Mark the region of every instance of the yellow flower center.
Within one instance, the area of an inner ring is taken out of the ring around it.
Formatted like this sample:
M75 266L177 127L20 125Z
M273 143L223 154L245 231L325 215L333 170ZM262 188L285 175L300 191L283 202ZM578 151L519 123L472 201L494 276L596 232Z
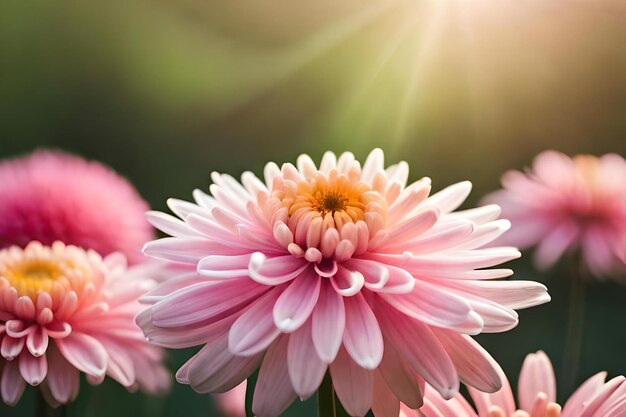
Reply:
M9 266L0 273L1 276L8 280L9 284L15 288L19 296L27 296L34 300L39 292L51 292L56 283L64 284L63 279L64 275L63 270L68 266L63 266L51 261L34 259L35 260L25 260Z

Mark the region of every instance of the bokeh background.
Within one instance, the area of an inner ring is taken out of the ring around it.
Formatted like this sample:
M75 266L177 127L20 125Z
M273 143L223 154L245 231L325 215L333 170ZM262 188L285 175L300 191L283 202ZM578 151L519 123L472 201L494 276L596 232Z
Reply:
M166 197L189 198L194 187L207 189L213 169L237 175L248 168L260 174L265 161L287 162L306 152L318 160L325 150L351 151L362 159L372 147L383 147L388 162L409 161L413 179L430 176L436 190L459 180L471 179L475 189L465 206L475 205L484 194L498 187L500 175L507 169L527 166L537 152L552 148L570 154L615 152L626 156L626 3L619 0L319 0L312 2L285 0L164 0L54 2L36 0L0 2L0 158L21 154L40 147L60 148L105 162L129 178L154 208L164 210ZM542 348L552 357L558 375L562 370L568 291L568 270L564 264L544 274L534 271L527 256L513 263L516 279L536 279L548 284L553 302L521 313L521 324L509 333L478 337L512 378L514 387L524 355ZM590 287L579 381L602 369L612 375L626 373L626 288L607 281ZM70 416L217 416L210 396L196 394L187 386L175 385L169 397L157 398L128 393L112 382L96 388L82 387L80 401L70 408ZM31 389L15 409L0 405L1 416L29 416L35 399ZM295 405L287 415L303 417L314 416L314 402ZM173 370L192 352L176 352L168 355ZM558 395L562 401L570 392L562 386Z

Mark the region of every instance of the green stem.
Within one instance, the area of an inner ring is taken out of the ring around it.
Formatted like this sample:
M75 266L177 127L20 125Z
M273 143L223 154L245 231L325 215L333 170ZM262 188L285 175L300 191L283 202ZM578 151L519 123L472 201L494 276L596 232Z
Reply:
M335 404L336 401L332 384L332 381L329 375L327 374L324 379L319 389L318 394L318 417L337 417L336 409Z
M572 272L570 282L570 294L566 341L563 365L563 380L566 385L567 392L571 392L575 388L582 347L584 323L585 307L586 284L583 276L582 265L579 258L575 257L572 262Z

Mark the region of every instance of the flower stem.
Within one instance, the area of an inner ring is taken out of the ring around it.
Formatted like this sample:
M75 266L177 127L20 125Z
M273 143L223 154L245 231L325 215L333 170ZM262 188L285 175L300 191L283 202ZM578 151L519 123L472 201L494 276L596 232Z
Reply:
M336 401L332 384L332 381L329 375L327 374L319 388L318 393L318 417L337 417L335 406L335 401Z
M568 393L571 393L575 387L582 348L585 307L586 283L583 275L582 264L579 257L572 258L572 270L570 282L570 291L569 310L567 328L567 332L562 375Z

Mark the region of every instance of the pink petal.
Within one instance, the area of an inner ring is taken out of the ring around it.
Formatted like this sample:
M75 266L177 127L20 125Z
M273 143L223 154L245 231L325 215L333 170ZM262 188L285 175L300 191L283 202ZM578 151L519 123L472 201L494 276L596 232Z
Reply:
M73 401L78 394L80 383L80 378L78 370L70 364L58 350L55 346L51 346L47 353L49 367L46 381L52 395L57 402L61 404L65 404Z
M6 359L10 361L16 358L21 352L25 343L24 338L14 338L8 335L6 335L2 340L0 348L0 354Z
M379 364L382 359L383 353L383 341L382 334L374 313L361 294L358 294L352 297L348 297L344 299L346 319L343 340L346 350L358 365L366 369L375 369Z
M313 311L318 300L320 292L321 278L309 269L292 281L288 288L284 290L274 305L273 312L274 322L277 328L286 334L294 331L304 324Z
M553 229L541 240L534 254L534 259L536 264L539 269L546 269L553 265L562 255L573 242L578 234L578 227L574 224L570 222L566 222Z
M162 327L177 327L189 325L205 321L217 321L244 307L269 289L268 287L257 284L245 277L212 282L200 282L177 291L155 304L152 308L152 318L154 325Z
M473 386L481 391L492 393L497 391L502 387L502 383L499 373L499 366L491 356L476 342L471 337L442 329L432 328L432 330L444 346L454 365L459 375L460 380L467 385Z
M203 257L198 263L197 272L202 275L210 278L219 279L224 279L242 277L248 276L248 265L250 262L251 254L245 254L243 255L226 256L220 255L211 255Z
M498 370L502 384L502 388L495 393L485 393L476 389L471 386L468 386L468 391L475 405L480 416L488 416L491 408L495 406L499 407L504 411L504 415L508 416L512 414L516 409L515 403L510 385L503 371L499 367Z
M97 377L101 377L105 375L107 364L107 355L106 351L100 342L94 338L84 333L74 332L64 339L58 339L55 341L58 348L67 361L84 373Z
M209 241L203 237L199 238L193 237L180 238L170 237L160 239L146 243L143 250L144 254L151 257L175 263L179 263L195 265L204 257L215 252L217 250L223 250L224 244Z
M428 326L419 321L388 308L383 311L384 323L382 327L385 332L385 336L397 349L407 363L412 368L440 393L446 399L452 398L459 390L459 381L457 373L451 360L441 343L432 332ZM412 339L407 343L407 335Z
M252 256L249 263L249 276L257 282L266 285L278 285L289 281L299 276L308 266L308 262L302 259L289 255L284 256L268 257L260 252L255 252Z
M601 372L586 380L570 397L565 404L562 411L562 416L567 416L574 417L580 415L591 398L595 397L603 388L606 380L607 372Z
M258 368L263 356L259 354L248 357L237 357L228 350L228 336L225 332L224 335L207 343L196 355L187 362L177 375L179 381L190 384L194 390L200 393L217 392L225 392L237 386Z
M296 398L296 394L291 385L286 358L288 353L288 342L289 336L283 335L268 349L260 369L254 394L252 409L255 416L260 417L275 417L280 415Z
M546 288L543 284L532 281L514 280L516 281L459 281L447 282L443 285L484 298L512 309L521 309L530 307L545 303L551 300Z
M374 371L365 369L356 364L350 357L345 349L340 349L336 359L330 366L330 373L332 378L333 386L340 401L346 411L352 416L363 416L367 413L371 406L373 396L374 380Z
M345 309L343 297L335 292L330 283L326 282L322 282L318 302L312 314L312 338L317 352L319 356L324 362L329 363L333 362L341 345L342 340L345 327Z
M3 400L7 405L12 406L16 405L23 393L26 386L26 382L21 376L17 361L10 361L5 363L2 372L2 378L0 382L0 390Z
M254 302L250 308L237 319L231 328L229 334L229 349L234 354L242 356L252 356L266 349L279 335L280 331L275 325L272 311L275 304L282 291L282 288L276 287Z
M49 340L47 332L45 328L41 326L36 326L36 329L26 337L26 345L31 354L36 357L42 356L46 351L48 346Z
M518 389L518 394L519 404L522 409L531 410L536 397L540 393L546 394L548 402L556 402L556 382L553 368L549 359L544 352L540 351L536 353L527 355L524 361L519 378Z
M335 291L345 297L350 297L358 294L364 285L364 277L360 272L348 270L342 266L338 268L337 273L329 279Z
M319 357L315 349L312 338L312 332L311 319L291 335L289 339L287 359L289 375L295 392L299 395L302 400L306 400L316 392L322 381L327 369L327 365Z
M394 395L403 403L413 409L421 407L423 403L423 394L419 382L411 370L407 369L400 355L392 344L386 342L385 347L384 355L378 370L385 379L389 388L393 391Z
M19 356L19 368L22 376L26 382L33 386L37 386L46 378L48 367L46 356L35 357L27 353L25 353Z
M435 207L428 207L421 210L409 218L401 222L389 230L388 242L394 242L405 241L414 238L428 230L437 222L440 211ZM382 248L389 245L390 244L382 245Z
M471 191L473 185L468 180L449 186L438 192L432 195L426 200L426 204L438 207L442 213L448 213L453 211L463 203Z
M375 377L372 404L372 412L377 417L398 417L400 412L400 402L393 392L391 391L381 373L377 371Z

